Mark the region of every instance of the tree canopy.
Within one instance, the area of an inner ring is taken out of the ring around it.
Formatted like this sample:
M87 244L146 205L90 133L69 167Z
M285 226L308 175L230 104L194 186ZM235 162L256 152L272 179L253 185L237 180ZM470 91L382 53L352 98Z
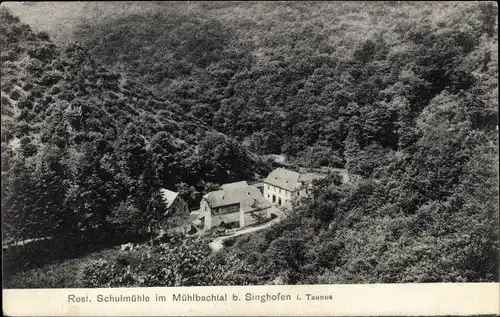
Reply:
M2 89L2 206L6 238L18 240L44 236L103 239L126 228L139 232L149 220L144 214L160 186L179 191L195 209L202 194L226 182L257 179L269 172L270 166L261 157L268 154L285 154L294 165L345 168L359 180L341 185L336 176L315 186L315 195L280 223L262 232L240 237L218 257L205 259L204 265L221 264L230 274L213 278L213 283L265 284L498 281L498 9L492 2L277 2L212 2L124 4L82 3L69 5L50 3L11 6L21 20L5 8L1 7ZM150 285L191 285L184 276L162 271L168 281ZM66 27L61 26L31 12L56 12ZM174 247L185 248L207 252L195 243Z

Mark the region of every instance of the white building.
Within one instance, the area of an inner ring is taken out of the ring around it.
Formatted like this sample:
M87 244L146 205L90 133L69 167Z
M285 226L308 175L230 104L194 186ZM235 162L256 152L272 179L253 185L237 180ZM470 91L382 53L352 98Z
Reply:
M221 190L210 192L203 197L200 203L200 214L199 218L203 224L205 230L222 225L234 228L242 228L246 226L255 224L261 221L271 218L271 205L268 201L264 199L260 191L257 187L248 185L244 180L243 182L232 183L223 185Z
M300 173L282 168L278 168L273 170L264 181L264 198L276 206L291 206L291 202L294 197L303 196L307 196L310 192L310 187L313 180L323 178L324 175L313 173Z

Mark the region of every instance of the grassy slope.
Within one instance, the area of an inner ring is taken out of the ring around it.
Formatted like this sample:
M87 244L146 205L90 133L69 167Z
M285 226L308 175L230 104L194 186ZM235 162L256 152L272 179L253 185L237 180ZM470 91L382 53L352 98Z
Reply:
M85 267L94 263L98 260L104 260L113 262L119 257L127 256L126 257L139 260L144 254L145 250L122 251L117 248L111 248L95 252L76 258L49 264L38 268L34 268L15 275L3 285L7 287L20 288L81 288L85 287L82 280Z

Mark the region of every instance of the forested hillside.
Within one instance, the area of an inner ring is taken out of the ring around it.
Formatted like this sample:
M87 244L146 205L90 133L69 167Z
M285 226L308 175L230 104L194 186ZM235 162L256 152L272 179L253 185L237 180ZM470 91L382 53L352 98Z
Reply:
M174 3L90 3L57 5L52 3L13 6L11 10L41 34L35 32L2 9L2 208L8 235L18 238L72 232L76 237L91 231L93 237L130 222L129 216L150 210L154 190L160 186L179 189L195 203L201 194L223 182L252 178L270 169L255 154L286 154L290 161L309 167L344 167L363 178L359 183L341 184L333 178L318 184L313 198L278 225L260 233L239 238L216 257L205 257L199 267L218 265L226 273L209 280L204 270L204 284L415 282L498 281L498 7L492 2L353 2L209 2L178 2ZM170 279L142 284L131 276L130 285L193 285L195 280ZM121 285L117 280L107 279L107 285ZM59 19L48 19L51 9Z
M481 73L493 75L495 67L496 7L491 3L347 3L301 2L267 3L175 2L171 3L127 4L80 4L69 14L69 7L52 4L24 6L20 13L55 13L61 9L61 19L71 26L61 33L60 20L35 20L40 14L29 14L38 28L53 32L60 42L78 40L88 47L93 57L115 70L119 70L151 88L154 94L166 98L216 129L244 141L256 151L264 153L283 153L302 158L306 164L344 166L346 143L358 148L362 155L384 157L387 151L409 146L413 137L411 124L433 98L445 90L453 94L470 90ZM495 128L495 107L487 107L478 119ZM491 79L481 78L485 91L483 98L494 100Z
M70 239L91 242L87 239L103 241L114 235L127 236L127 230L139 235L156 213L163 212L155 194L160 187L179 190L194 207L201 194L221 183L253 178L266 169L266 165L231 138L215 131L191 114L186 114L180 106L163 98L154 96L146 86L105 69L78 43L60 47L53 44L46 32L36 33L2 7L1 14L2 80L2 189L3 239L16 241L44 237L57 237L66 242Z

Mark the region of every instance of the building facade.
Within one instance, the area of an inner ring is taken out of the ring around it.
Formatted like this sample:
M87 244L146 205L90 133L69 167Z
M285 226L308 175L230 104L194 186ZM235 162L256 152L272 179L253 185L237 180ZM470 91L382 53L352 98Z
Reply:
M319 179L325 176L315 173L300 173L282 168L277 168L270 173L267 178L263 181L264 185L264 198L276 206L281 207L290 207L291 203L294 198L305 197L310 194L310 190L313 179Z
M274 205L279 207L286 206L291 206L291 202L298 189L298 180L300 175L298 172L292 171L282 168L278 168L273 170L263 182L264 184L264 198L270 202Z
M188 230L190 226L189 215L190 214L189 210L188 205L177 192L172 191L165 189L160 189L160 193L163 199L166 208L166 212L164 214L162 218L159 222L159 227L167 232L177 232L182 233Z
M250 186L245 182L240 182L223 185L221 190L211 192L202 197L200 204L200 211L203 221L205 230L219 226L223 226L229 228L241 228L264 221L271 218L271 205L262 195L258 187Z

